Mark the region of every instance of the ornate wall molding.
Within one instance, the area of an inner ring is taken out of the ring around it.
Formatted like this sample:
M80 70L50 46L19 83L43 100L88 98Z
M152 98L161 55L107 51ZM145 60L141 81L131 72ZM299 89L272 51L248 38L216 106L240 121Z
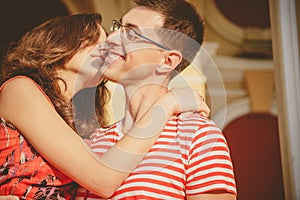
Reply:
M238 25L237 25L230 21L221 13L216 4L213 0L207 0L204 5L205 7L205 15L204 17L206 21L210 26L213 30L214 30L225 39L230 42L235 43L233 44L239 45L243 44L244 38L244 31L242 27Z
M244 51L253 52L260 52L264 53L271 54L271 32L270 28L266 28L250 27L251 26L246 27L236 24L228 19L224 15L220 10L214 0L206 0L204 5L205 9L204 18L208 25L219 35L224 39L229 42L235 45L242 46L244 49Z
M247 98L242 98L230 103L226 105L212 116L213 121L218 125L218 127L222 129L226 127L229 123L242 116L251 113L251 102L250 98L246 97ZM269 113L277 117L277 110L276 101L274 98Z

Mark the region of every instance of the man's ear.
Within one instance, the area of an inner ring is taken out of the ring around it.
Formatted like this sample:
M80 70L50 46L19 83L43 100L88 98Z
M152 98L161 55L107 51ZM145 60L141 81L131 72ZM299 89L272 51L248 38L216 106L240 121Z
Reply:
M170 72L176 68L180 63L182 59L182 55L179 51L173 50L171 51L167 51L169 52L165 55L164 60L161 65L158 66L157 71L157 72L162 73Z

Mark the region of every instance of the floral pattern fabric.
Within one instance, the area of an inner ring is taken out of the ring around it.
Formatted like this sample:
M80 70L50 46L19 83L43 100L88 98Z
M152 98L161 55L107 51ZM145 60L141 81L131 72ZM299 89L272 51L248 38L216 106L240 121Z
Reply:
M66 200L73 199L78 186L73 180L59 171L42 157L30 144L26 139L11 123L7 122L0 116L0 196L13 195L17 196L21 199L48 200ZM25 78L31 80L44 95L48 100L50 104L52 104L49 98L39 86L38 84L28 77L24 76L17 76L10 79L0 86L0 90L10 81L17 78Z

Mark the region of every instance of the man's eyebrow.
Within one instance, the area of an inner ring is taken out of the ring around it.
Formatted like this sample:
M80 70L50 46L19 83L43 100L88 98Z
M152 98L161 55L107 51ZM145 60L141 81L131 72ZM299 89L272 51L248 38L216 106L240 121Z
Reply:
M123 25L130 28L134 28L138 29L139 28L138 25L130 23L127 23ZM119 20L121 24L123 24L123 20L122 19L124 18L120 18L120 20Z

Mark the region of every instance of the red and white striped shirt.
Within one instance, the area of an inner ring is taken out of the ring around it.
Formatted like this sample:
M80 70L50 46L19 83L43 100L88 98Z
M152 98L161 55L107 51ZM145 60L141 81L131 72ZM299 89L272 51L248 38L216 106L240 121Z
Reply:
M221 190L236 194L236 188L233 171L233 168L227 143L221 131L212 121L195 114L188 116L180 115L169 120L159 138L144 159L122 184L113 195L110 199L185 199L187 195L195 195L216 190ZM91 149L99 155L103 154L119 140L124 136L120 129L120 122L106 128L98 129L91 137ZM81 187L77 193L77 199L101 199L90 193Z

